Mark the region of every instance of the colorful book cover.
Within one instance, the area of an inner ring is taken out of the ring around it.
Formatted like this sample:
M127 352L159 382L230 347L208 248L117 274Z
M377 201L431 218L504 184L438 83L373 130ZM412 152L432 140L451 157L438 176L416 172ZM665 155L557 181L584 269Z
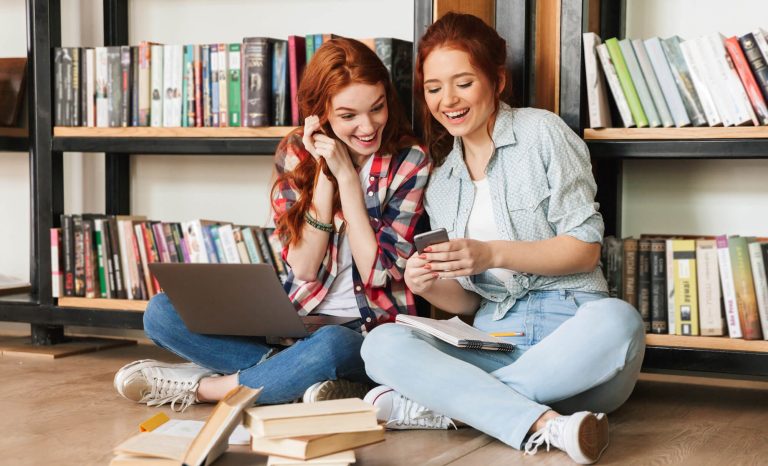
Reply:
M675 289L676 335L699 335L697 288L697 275L695 249L695 240L673 240L673 264Z
M617 39L613 38L604 41L613 62L621 86L627 101L634 120L638 128L648 127L649 123L632 80Z
M731 260L735 296L743 338L749 340L762 339L762 334L752 273L746 237L733 236L728 238L728 248Z

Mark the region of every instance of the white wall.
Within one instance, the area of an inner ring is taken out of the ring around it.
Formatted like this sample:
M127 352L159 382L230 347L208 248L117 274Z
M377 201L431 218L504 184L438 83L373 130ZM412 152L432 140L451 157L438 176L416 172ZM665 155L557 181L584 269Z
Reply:
M624 175L622 231L624 236L638 235L642 233L732 234L765 236L768 232L768 160L635 160L624 162ZM668 37L676 34L685 39L718 32L727 36L741 35L758 27L768 28L768 1L749 0L627 0L627 14L626 35L631 38Z

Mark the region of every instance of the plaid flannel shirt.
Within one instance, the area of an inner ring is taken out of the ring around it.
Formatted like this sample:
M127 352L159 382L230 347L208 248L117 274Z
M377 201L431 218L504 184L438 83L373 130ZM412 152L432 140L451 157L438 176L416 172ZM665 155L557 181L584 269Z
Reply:
M365 202L371 225L376 236L378 247L374 264L367 283L363 282L354 260L352 269L355 294L363 325L362 332L367 332L379 323L392 322L398 313L416 314L414 296L404 283L404 271L407 259L415 250L413 240L417 224L424 211L422 199L431 166L429 159L419 146L401 149L397 154L374 154L365 197ZM311 282L297 281L291 271L284 287L300 315L307 315L324 299L335 279L338 269L339 232L344 232L344 216L339 212L334 219L335 230L331 237L316 280ZM275 157L275 165L278 175L293 169L299 161L311 156L303 146L300 131L295 131L280 144ZM273 200L275 218L289 209L297 200L299 195L295 187L284 181L275 192ZM287 257L287 247L283 246L283 258Z

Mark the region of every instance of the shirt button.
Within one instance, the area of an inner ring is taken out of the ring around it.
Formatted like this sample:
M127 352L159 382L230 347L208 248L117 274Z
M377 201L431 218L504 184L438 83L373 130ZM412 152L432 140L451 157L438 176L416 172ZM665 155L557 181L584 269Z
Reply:
M374 176L370 176L369 180L371 181L375 181L375 177Z
M359 286L355 286L355 290L357 291L361 291L361 287L358 285Z
M370 317L368 317L365 319L367 320L365 321L370 323L372 320Z
M374 195L375 194L371 191L369 191L368 194L369 197Z

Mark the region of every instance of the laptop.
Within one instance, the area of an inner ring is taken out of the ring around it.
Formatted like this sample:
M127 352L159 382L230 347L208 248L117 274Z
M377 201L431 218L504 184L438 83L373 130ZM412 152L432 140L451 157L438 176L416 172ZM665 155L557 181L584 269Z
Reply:
M358 318L352 317L321 316L315 315L300 317L284 290L272 266L265 264L150 263L149 267L189 330L200 334L299 338L307 336L322 326L350 323Z

